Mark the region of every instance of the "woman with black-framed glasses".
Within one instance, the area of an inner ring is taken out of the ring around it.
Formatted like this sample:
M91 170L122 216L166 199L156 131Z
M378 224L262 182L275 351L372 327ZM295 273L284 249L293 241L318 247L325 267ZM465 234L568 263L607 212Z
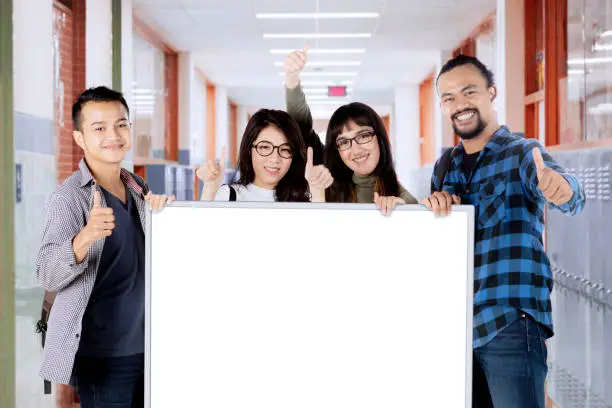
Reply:
M326 192L326 202L337 202L375 203L387 216L397 204L417 204L417 200L399 183L393 164L390 142L385 128L381 118L373 109L362 103L355 102L340 107L333 114L328 125L324 155L325 166L329 168L335 181Z
M231 184L221 186L225 176L225 148L219 162L210 161L198 169L197 174L204 184L201 200L267 202L272 201L295 202L323 202L325 198L325 191L333 182L330 172L321 165L314 167L312 157L312 148L306 152L299 128L293 119L285 111L262 109L254 114L248 123L240 145L238 163L239 179Z

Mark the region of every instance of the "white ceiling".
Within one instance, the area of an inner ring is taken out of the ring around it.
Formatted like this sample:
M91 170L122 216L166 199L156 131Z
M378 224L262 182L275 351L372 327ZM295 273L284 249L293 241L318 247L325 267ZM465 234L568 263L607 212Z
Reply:
M214 82L228 87L228 95L237 102L245 105L283 108L284 104L283 79L279 74L283 68L273 64L284 60L285 55L271 55L270 49L298 49L304 46L306 39L272 39L262 37L265 33L372 33L371 38L345 39L316 39L310 41L311 48L366 48L364 54L321 55L311 54L308 61L360 61L362 65L343 67L323 67L325 72L357 72L357 77L331 77L335 80L354 80L354 93L349 96L351 100L361 100L384 110L392 105L394 97L393 89L397 83L418 83L433 69L440 56L440 50L452 49L495 9L495 0L261 0L134 0L134 8L137 16L160 33L171 46L177 50L194 52L196 64ZM256 19L255 13L300 13L304 12L376 12L381 14L375 19L268 20ZM303 77L303 80L325 80L329 77ZM313 109L319 111L313 101Z

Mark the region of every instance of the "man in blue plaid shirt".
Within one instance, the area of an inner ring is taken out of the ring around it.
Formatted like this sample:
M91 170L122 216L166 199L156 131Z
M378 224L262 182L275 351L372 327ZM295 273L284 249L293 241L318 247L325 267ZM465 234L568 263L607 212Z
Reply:
M503 408L545 408L545 381L547 373L547 352L545 340L553 335L552 311L550 295L553 285L550 264L543 245L544 211L545 204L568 215L577 215L584 207L585 195L577 179L565 172L536 140L523 138L512 134L508 128L497 123L493 102L497 92L491 71L476 58L461 55L447 62L438 76L437 86L443 112L462 141L436 163L432 180L432 194L422 202L439 216L447 214L453 204L466 204L475 206L473 360L473 406ZM447 166L446 173L439 172L445 162Z

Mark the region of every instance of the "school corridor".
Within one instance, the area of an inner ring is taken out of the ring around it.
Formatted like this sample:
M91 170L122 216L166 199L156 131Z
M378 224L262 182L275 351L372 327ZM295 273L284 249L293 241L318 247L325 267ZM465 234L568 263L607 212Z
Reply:
M448 59L461 54L479 58L494 74L497 91L494 107L498 122L526 139L537 139L569 173L582 182L587 201L580 217L567 217L551 210L546 213L545 247L552 264L554 285L552 299L555 334L548 342L547 405L559 408L612 408L612 217L612 0L154 0L0 0L0 309L0 408L56 408L55 395L46 393L39 373L42 356L41 336L36 330L44 294L36 275L36 262L48 199L58 185L77 169L83 154L73 139L72 104L86 88L103 85L123 93L130 108L131 142L123 167L144 178L154 193L175 196L178 201L199 200L204 186L195 173L200 165L226 152L226 181L235 173L243 132L252 116L261 108L286 110L285 61L293 51L307 49L309 57L299 78L313 117L313 129L324 144L330 117L340 106L357 100L372 107L382 119L389 138L397 179L419 202L430 194L433 166L442 153L461 141L445 117L435 78ZM180 253L175 256L207 257L213 255Z

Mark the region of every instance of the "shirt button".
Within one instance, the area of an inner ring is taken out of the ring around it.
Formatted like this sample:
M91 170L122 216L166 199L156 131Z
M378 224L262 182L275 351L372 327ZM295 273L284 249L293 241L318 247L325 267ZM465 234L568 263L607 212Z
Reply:
M75 336L77 339L81 336L77 333Z

